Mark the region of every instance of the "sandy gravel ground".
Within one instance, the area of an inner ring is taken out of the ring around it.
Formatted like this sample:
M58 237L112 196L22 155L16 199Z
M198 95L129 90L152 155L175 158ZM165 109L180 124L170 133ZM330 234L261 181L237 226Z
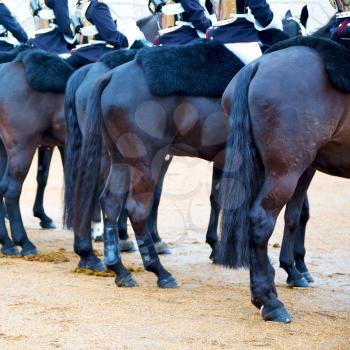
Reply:
M247 271L230 271L213 265L208 261L209 249L204 243L209 211L210 165L201 161L179 157L170 167L160 211L160 234L172 246L173 254L162 258L163 263L177 278L182 287L176 290L159 290L154 275L143 271L139 253L123 255L126 265L134 269L140 287L132 290L116 288L113 277L104 278L73 273L78 260L72 251L72 233L61 229L51 231L39 229L38 221L31 216L31 208L34 198L36 166L33 166L24 187L22 202L23 217L30 236L43 254L60 250L70 260L64 263L34 262L17 259L0 258L0 349L164 349L333 349L344 350L350 348L350 181L318 174L310 191L312 216L307 233L307 259L311 271L317 280L311 290L292 290L285 286L285 273L278 268L279 249L271 246L281 239L282 225L280 221L271 240L270 253L276 263L276 281L280 297L294 318L290 325L271 324L261 321L258 312L250 303ZM62 169L56 153L51 172L46 199L46 210L60 225L62 189ZM102 250L101 244L96 244L96 249Z

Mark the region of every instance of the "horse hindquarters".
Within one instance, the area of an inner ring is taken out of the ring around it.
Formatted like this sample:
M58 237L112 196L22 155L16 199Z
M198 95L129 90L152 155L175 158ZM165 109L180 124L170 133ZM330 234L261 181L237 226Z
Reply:
M234 81L235 83L232 98L232 109L230 114L231 132L226 155L225 170L225 177L233 177L228 185L226 181L222 186L221 192L224 200L223 206L222 233L218 258L220 263L232 267L250 266L251 294L252 303L259 308L264 319L273 321L290 322L291 318L278 298L274 282L274 270L269 261L267 253L267 247L268 241L273 231L278 213L293 193L300 175L296 174L291 179L283 176L277 179L266 168L264 179L261 151L257 149L256 140L253 138L251 109L248 103L254 94L251 90L251 82L258 71L258 62L248 66L238 73ZM282 197L275 196L276 189L281 189ZM237 171L237 159L242 159L242 164ZM224 105L230 105L224 101ZM230 84L228 89L233 86Z
M4 196L6 208L10 223L12 239L15 244L22 247L21 255L37 255L38 253L36 248L32 242L29 239L24 228L20 211L19 200L24 180L29 170L34 153L40 142L40 135L29 137L28 142L24 144L19 141L15 146L7 148L7 165L6 170L1 180L0 188L1 196Z

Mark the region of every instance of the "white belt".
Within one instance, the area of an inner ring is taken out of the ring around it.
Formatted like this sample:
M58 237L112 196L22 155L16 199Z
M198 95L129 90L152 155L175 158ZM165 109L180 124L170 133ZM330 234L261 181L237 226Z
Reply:
M337 14L336 13L336 18L340 19L345 18L346 18L350 17L350 11L346 11L348 12L341 12Z
M107 42L102 40L93 40L92 42L85 44L78 45L74 48L76 49L74 50L82 48L87 47L98 44L103 44L107 46ZM110 45L108 46L112 47L114 46Z
M92 26L86 26L82 28L81 29L81 34L84 36L94 36L98 34L99 33L95 25L90 25Z
M175 3L173 4L168 4L163 6L161 10L162 14L169 16L177 15L186 12L180 3Z
M43 9L38 12L39 19L40 18L44 20L54 20L55 18L55 16L53 10L49 9Z

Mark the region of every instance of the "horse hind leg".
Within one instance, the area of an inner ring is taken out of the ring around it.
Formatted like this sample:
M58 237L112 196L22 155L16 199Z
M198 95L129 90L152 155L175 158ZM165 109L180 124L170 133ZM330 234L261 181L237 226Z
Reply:
M33 210L34 217L40 218L40 226L45 229L55 229L56 227L53 221L45 212L43 204L44 200L44 193L47 183L49 173L49 169L54 148L52 147L38 146L38 159L37 182L37 186L38 184Z
M262 316L264 320L287 323L291 322L291 318L284 306L282 302L278 300L276 289L274 282L274 270L268 258L268 241L271 236L276 223L277 216L283 207L293 195L300 175L296 174L290 174L276 178L273 176L267 176L260 192L252 207L250 214L250 235L251 239L250 266L251 296L252 303L259 308Z
M122 252L132 252L136 251L136 249L134 243L130 238L127 231L127 216L126 203L126 199L127 195L126 194L122 207L117 223L117 228L119 240L119 245L121 253Z
M104 189L100 198L104 221L104 249L105 263L108 268L116 272L116 277L115 281L118 286L123 287L136 287L137 283L130 272L123 265L120 253L120 246L117 225L117 219L121 212L125 198L128 192L129 180L129 176L127 166L121 163L113 163L110 168L110 172Z
M299 238L297 235L303 204L304 203L307 190L316 171L310 168L307 169L299 180L297 187L292 197L287 204L285 214L285 226L281 251L280 256L280 266L288 273L287 283L289 287L305 288L309 287L307 279L303 276L302 272L297 269L293 254L295 248L295 244L304 246L302 242L298 242Z
M308 221L310 216L309 211L309 204L308 199L306 194L303 204L298 227L296 235L296 239L294 247L294 255L295 265L297 269L309 283L314 282L314 278L309 271L304 260L306 252L305 247L305 237L306 225Z
M0 243L2 246L1 253L8 256L16 256L20 254L17 248L9 236L6 228L5 221L6 211L3 200L3 194L1 191L0 196ZM4 175L6 168L7 164L7 160L6 151L2 142L0 142L0 179Z
M222 170L214 166L213 167L212 181L210 199L211 209L209 222L207 231L206 236L206 243L208 243L212 250L209 258L215 263L215 250L217 243L218 239L217 230L219 218L220 208L219 202L220 184L223 172Z
M164 181L166 173L169 167L172 160L172 156L166 156L161 168L161 172L155 189L152 208L149 217L148 221L149 231L150 229L152 239L155 244L156 251L158 255L167 254L171 254L171 250L167 243L163 240L161 238L158 231L158 224L157 226L158 218L158 210L160 202Z
M148 223L148 218L152 207L155 188L161 171L161 167L168 150L164 150L164 152L160 151L158 155L153 157L149 153L146 160L135 162L130 167L130 180L131 182L130 191L127 203L127 208L129 217L134 230L137 242L144 266L147 271L152 272L157 275L157 283L160 288L174 288L178 286L175 278L162 266L155 248L155 245L152 239Z
M28 172L37 145L19 145L7 151L8 161L6 171L1 182L1 191L4 195L6 207L10 223L12 238L15 244L22 247L22 252L20 253L24 256L31 255L37 255L38 251L32 242L30 241L24 228L20 210L19 201L20 196L24 180Z

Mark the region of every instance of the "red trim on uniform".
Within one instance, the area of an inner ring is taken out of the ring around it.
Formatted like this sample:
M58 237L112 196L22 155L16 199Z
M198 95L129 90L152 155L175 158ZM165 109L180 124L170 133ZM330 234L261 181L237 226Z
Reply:
M211 27L209 27L206 31L206 39L209 40L210 39L210 35Z
M158 34L154 39L154 45L159 46L160 45L159 36Z

